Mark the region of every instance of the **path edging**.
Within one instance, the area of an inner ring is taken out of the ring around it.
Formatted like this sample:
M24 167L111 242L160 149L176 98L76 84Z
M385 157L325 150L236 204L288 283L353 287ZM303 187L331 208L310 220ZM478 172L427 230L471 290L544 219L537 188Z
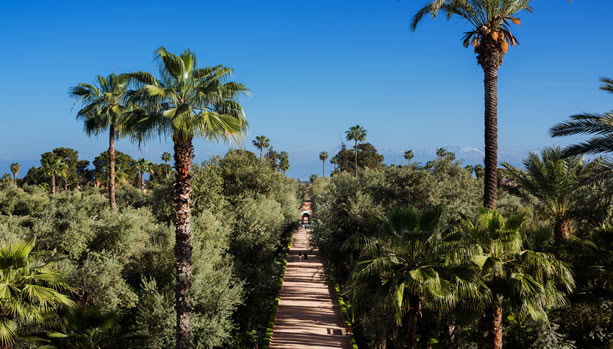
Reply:
M352 325L348 311L347 306L341 294L339 285L335 282L334 287L335 294L340 308L341 313L347 332L347 336L350 341L352 349L359 349L359 348L352 333Z

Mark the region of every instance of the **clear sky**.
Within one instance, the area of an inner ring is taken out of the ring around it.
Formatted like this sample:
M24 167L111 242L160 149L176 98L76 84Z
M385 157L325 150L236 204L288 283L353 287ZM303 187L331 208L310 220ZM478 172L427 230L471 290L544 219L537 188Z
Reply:
M203 65L225 64L235 69L234 79L246 84L253 93L242 100L251 127L244 145L252 151L251 140L257 135L267 135L275 149L290 151L291 175L304 178L311 173L321 173L320 151L336 152L345 129L358 123L368 129L368 140L384 153L387 162L400 162L402 150L414 149L425 161L433 149L443 146L458 151L467 162L478 162L483 144L483 75L472 50L461 47L461 34L469 28L462 20L425 19L415 33L409 30L410 17L426 2L421 0L308 0L128 1L3 1L0 5L1 56L0 113L0 174L8 171L8 164L15 161L25 164L21 176L40 159L40 153L62 146L78 149L82 158L90 160L108 147L106 135L88 138L75 118L77 110L67 92L69 87L81 82L92 82L96 75L144 70L156 72L152 52L161 45L176 53L190 47ZM521 45L509 51L499 73L499 144L502 160L518 161L528 152L550 145L564 145L582 138L550 139L546 131L554 124L578 112L608 112L613 104L613 96L598 89L600 76L613 76L613 28L610 24L613 0L532 0L535 14L520 14L523 24L513 29ZM160 153L173 149L170 140L154 140L141 149L123 140L117 145L120 151L159 162ZM227 145L211 145L199 140L196 144L198 162L227 150Z

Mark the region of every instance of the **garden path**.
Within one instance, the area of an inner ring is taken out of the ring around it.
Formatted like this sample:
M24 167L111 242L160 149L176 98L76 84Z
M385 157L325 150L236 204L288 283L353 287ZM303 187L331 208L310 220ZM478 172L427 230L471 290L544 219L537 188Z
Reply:
M339 308L323 278L323 266L315 251L310 251L307 260L299 257L299 253L304 256L304 251L309 251L309 239L310 231L301 227L294 235L283 284L281 290L279 303L273 329L271 344L271 349L334 348L350 349L348 337L344 335L345 328Z

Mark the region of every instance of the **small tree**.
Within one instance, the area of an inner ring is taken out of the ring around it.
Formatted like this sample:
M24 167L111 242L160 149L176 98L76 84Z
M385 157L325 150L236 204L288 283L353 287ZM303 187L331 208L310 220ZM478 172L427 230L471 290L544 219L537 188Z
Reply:
M356 126L351 127L345 132L346 136L346 140L351 141L352 139L355 143L354 147L355 155L355 174L357 177L358 171L358 142L362 142L365 141L367 135L367 131L359 125L354 125Z
M49 156L42 159L41 162L46 174L51 177L51 194L55 196L56 188L56 175L61 174L64 167L63 163L59 157L53 156Z
M16 177L20 170L20 166L19 163L13 163L10 165L10 169L13 175L13 179L14 185L17 185Z
M414 152L411 150L406 150L404 154L404 159L408 160L407 161L407 164L411 163L410 162L414 157Z
M146 159L142 158L138 161L136 166L139 172L139 184L141 193L144 193L145 185L144 178L144 174L147 172L151 172L152 170L152 163L148 160L144 160Z
M253 145L260 150L260 159L263 159L263 151L264 149L268 149L270 146L270 141L267 137L262 135L263 136L256 136L256 137L252 142Z
M322 152L319 154L319 158L322 162L322 176L325 177L325 161L326 161L328 157L328 153L326 152Z
M289 157L287 152L283 151L282 151L279 156L279 167L282 172L283 170L284 176L288 170L290 166L289 161Z
M172 157L170 153L168 152L164 152L161 157L161 160L166 164L171 161Z

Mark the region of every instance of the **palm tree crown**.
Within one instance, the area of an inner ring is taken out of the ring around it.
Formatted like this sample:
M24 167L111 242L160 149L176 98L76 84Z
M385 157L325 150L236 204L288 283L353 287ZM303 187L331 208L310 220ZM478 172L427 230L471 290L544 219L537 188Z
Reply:
M45 315L62 307L75 307L74 302L62 292L70 291L61 274L49 270L52 262L42 263L36 263L32 255L32 251L34 247L34 242L18 242L0 249L0 295L1 300L0 305L0 346L9 347L13 344L18 334L18 325L36 324L43 322Z
M567 301L564 292L571 292L574 287L574 279L569 268L552 254L533 251L525 248L524 243L525 239L521 229L526 217L525 215L515 215L505 220L500 213L490 210L483 210L474 223L467 219L463 223L463 231L468 241L478 246L481 251L473 256L472 260L479 268L479 278L486 287L480 293L480 302L473 305L485 313L481 319L480 330L482 334L479 348L502 348L502 305L508 305L516 311L524 313L537 320L547 320L545 309L566 305Z
M554 227L554 234L557 241L564 241L570 239L571 220L575 206L578 200L579 191L585 184L590 175L595 162L589 163L579 156L564 157L563 151L559 147L543 149L540 157L533 152L523 161L525 172L507 163L502 164L504 168L508 170L511 178L519 184L523 194L527 197L536 199L536 208L543 215L550 219Z
M613 152L613 113L610 112L602 114L582 114L571 116L571 121L560 123L550 129L550 136L557 137L582 134L585 135L593 135L593 137L585 142L569 146L564 150L566 155L590 154L609 153ZM604 84L600 89L613 93L613 79L602 78L601 80Z
M151 73L142 71L126 74L141 87L132 93L132 100L147 108L147 115L137 121L137 136L142 140L157 134L170 134L172 138L181 141L190 141L195 138L202 137L208 140L227 140L238 139L247 127L243 110L237 99L241 94L249 92L243 84L226 81L232 72L230 68L219 65L214 67L197 68L197 57L188 49L178 56L167 51L163 46L156 51L156 57L159 67L160 79L155 78ZM142 112L135 112L142 115Z
M385 218L378 218L381 229L373 238L365 238L362 250L364 259L359 262L353 274L354 303L359 311L363 303L372 300L372 289L370 285L376 284L380 285L376 293L388 301L381 305L393 314L397 325L401 325L403 321L408 321L408 340L409 348L416 348L416 332L417 318L421 313L422 302L437 310L450 310L455 302L453 285L439 274L444 267L441 254L445 249L440 247L445 243L438 229L441 222L441 209L437 208L420 212L412 208L396 208L391 210Z
M170 162L172 158L172 155L168 152L164 152L161 157L162 161L166 163Z
M264 149L268 149L270 146L270 141L267 137L262 135L263 136L256 136L254 140L252 142L253 145L260 150L260 159L264 158L263 157L263 151Z

